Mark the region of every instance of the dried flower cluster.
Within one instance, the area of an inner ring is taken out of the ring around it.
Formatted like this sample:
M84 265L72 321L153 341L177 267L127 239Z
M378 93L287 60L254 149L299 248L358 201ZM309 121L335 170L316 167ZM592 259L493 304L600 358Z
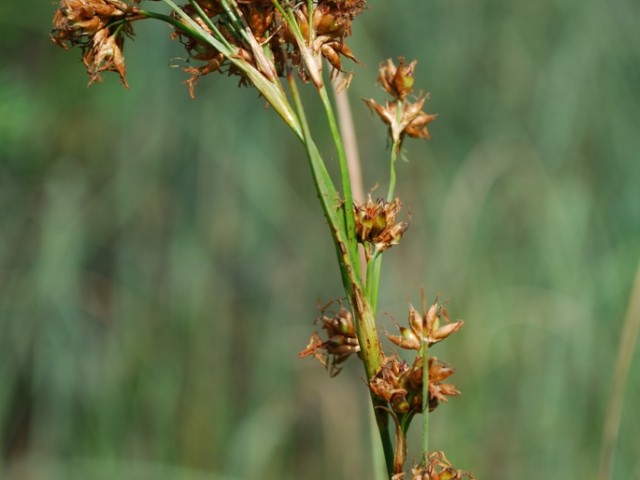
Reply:
M407 98L409 94L413 92L414 75L416 60L412 61L409 65L405 65L405 57L399 57L397 67L390 58L380 66L378 81L386 92L392 97L392 101L388 101L382 106L372 99L364 99L368 106L379 115L383 122L389 126L391 138L398 149L406 135L415 138L430 139L430 134L426 126L436 119L436 115L426 113L422 110L425 102L428 98L428 94L418 96L416 102L410 102Z
M451 463L446 457L444 453L440 451L436 451L429 454L426 464L420 464L412 469L412 480L474 480L475 478L472 474L455 469Z
M453 367L429 355L429 347L444 340L463 326L463 321L450 322L445 307L436 302L427 309L423 293L423 314L419 314L411 305L409 309L408 327L398 326L401 335L387 335L391 342L403 349L418 351L412 365L394 355L386 358L384 364L368 384L372 393L386 402L396 424L396 438L397 448L394 461L396 478L403 478L402 468L406 458L406 435L407 429L414 415L420 413L427 414L424 410L428 407L428 411L432 412L443 402L447 402L449 396L457 396L461 394L454 384L444 383L454 372ZM431 466L430 474L418 478L428 479L463 478L457 477L439 476ZM428 358L426 369L424 362ZM428 382L425 389L424 381Z
M324 56L336 70L342 71L342 57L357 61L350 49L344 42L344 38L351 34L352 19L364 9L364 0L323 0L314 5L311 20L306 2L259 0L197 0L198 8L188 5L183 10L199 23L202 28L212 35L218 34L231 48L235 56L250 65L270 79L276 76L284 76L290 69L295 69L304 81L311 79L317 84L321 84L320 70L322 65L319 60ZM184 69L192 75L188 81L192 94L194 85L201 76L217 71L240 76L240 84L249 84L246 73L232 62L222 52L182 31L177 31L175 35L181 39L192 59L206 62L203 66ZM283 7L291 8L288 12Z
M436 301L421 315L410 305L409 310L408 327L398 326L401 335L391 335L387 333L387 337L396 345L404 349L418 351L412 366L394 356L388 358L378 373L370 382L370 387L373 392L390 403L392 409L396 414L419 413L423 411L423 360L429 347L443 340L463 326L464 321L450 322L446 309ZM447 402L446 396L461 395L454 385L440 383L453 374L453 368L433 357L429 357L428 363L429 395L428 401L429 411L433 411L441 402Z
M463 321L450 322L446 308L436 302L421 316L410 304L408 322L409 328L397 325L401 334L396 336L387 334L387 337L395 344L402 348L407 349L420 350L424 341L429 347L445 339L450 335L460 329L464 323Z
M340 304L339 311L331 316L326 315L328 307L334 302L331 303L321 308L321 315L316 319L316 323L322 323L322 328L326 331L327 340L323 341L316 332L313 334L306 348L298 356L302 358L313 355L317 359L323 364L331 376L337 375L341 370L340 364L344 362L351 354L360 352L360 346L359 346L352 314Z
M126 70L122 50L125 37L133 35L131 22L141 18L139 9L122 1L116 0L61 0L60 5L53 18L53 30L50 36L54 42L65 49L75 46L79 46L83 53L82 59L90 77L90 84L101 79L101 73L105 71L113 71L118 73L123 84L127 86L125 74Z
M296 2L288 0L193 0L180 7L184 16L174 12L169 16L148 12L121 0L61 0L53 22L52 40L64 48L79 45L83 52L83 60L91 77L90 84L100 79L100 74L105 71L116 71L126 86L124 58L122 51L125 36L133 36L132 22L146 18L165 20L174 27L173 38L179 38L192 60L205 63L184 68L191 76L187 82L192 95L194 86L200 77L217 71L239 76L241 84L251 84L244 67L252 67L270 80L275 76L283 76L291 69L296 69L303 80L321 84L321 59L325 58L336 71L343 71L342 58L358 61L343 40L351 34L353 18L365 8L365 0L323 0L311 2ZM214 38L223 49L215 48L205 35ZM202 31L195 30L190 22L195 22ZM136 5L143 0L132 0Z
M423 412L426 407L430 413L451 396L457 396L461 394L455 385L445 382L454 372L454 368L435 357L427 355L429 347L443 341L463 326L463 321L451 322L445 307L436 302L428 308L424 307L421 315L410 304L408 320L409 327L398 326L401 335L387 335L391 342L405 350L417 350L412 365L395 354L385 356L381 367L369 381L369 388L373 395L383 400L396 425L396 449L394 462L395 480L404 478L402 471L406 458L406 431L414 416ZM354 353L361 354L352 314L341 305L336 313L328 313L328 308L333 302L321 308L321 314L316 320L326 332L327 340L322 340L317 333L313 334L307 346L298 356L302 357L313 356L321 362L333 377L341 371L340 365ZM429 464L416 467L412 470L415 479L428 480L454 480L473 477L454 469L441 452L431 453ZM424 358L428 358L428 385L425 389L424 380ZM424 401L424 393L428 391L428 399Z
M365 245L365 253L369 260L375 253L379 253L393 246L398 244L402 236L409 226L408 222L396 222L397 215L400 210L402 205L398 197L392 202L387 202L380 198L373 202L370 194L366 202L362 203L355 202L354 207L356 226L356 232L358 241Z
M405 361L394 355L387 358L383 366L378 373L369 383L372 392L389 403L393 412L398 416L412 416L417 413L423 413L423 356L417 356L411 366ZM429 411L433 411L442 402L447 402L447 396L456 396L461 394L453 384L443 384L442 382L454 373L453 368L433 357L429 357L429 397L428 401Z

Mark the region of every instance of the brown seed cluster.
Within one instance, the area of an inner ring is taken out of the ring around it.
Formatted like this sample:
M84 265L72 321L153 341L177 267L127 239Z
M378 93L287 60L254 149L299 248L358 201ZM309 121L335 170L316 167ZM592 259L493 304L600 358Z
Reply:
M404 57L399 57L397 67L390 58L380 66L378 80L382 87L393 98L382 106L372 99L365 99L366 104L389 126L390 134L393 141L399 147L406 136L428 140L430 136L427 125L436 119L436 115L426 113L422 110L425 102L428 98L428 94L419 96L415 102L411 102L406 98L413 92L414 74L417 61L413 61L406 66Z
M422 315L418 313L410 304L408 321L409 327L404 327L397 325L400 331L400 335L387 335L390 341L402 348L406 349L421 350L424 341L429 347L445 339L450 335L460 329L464 323L463 321L450 322L446 308L436 302Z
M433 356L429 356L429 347L445 339L462 327L463 321L450 322L445 308L436 302L427 309L423 291L423 314L419 314L411 305L409 311L408 327L399 327L400 335L386 335L394 344L404 349L418 351L411 365L395 355L385 357L383 364L374 376L370 379L369 388L375 396L385 401L388 406L382 407L390 413L396 425L396 450L394 460L394 479L404 479L403 467L406 459L406 434L408 426L415 415L420 413L427 414L424 410L433 411L443 402L448 402L448 397L462 394L455 385L445 382L454 372L454 368ZM431 465L428 475L414 478L428 479L463 478L445 476L452 472L442 470L442 475ZM425 470L414 469L416 476Z
M457 470L446 457L444 453L439 451L429 453L427 464L420 464L412 469L412 480L475 480L475 477L470 473Z
M197 0L179 7L199 26L200 34L183 18L175 12L170 13L173 20L166 16L152 14L136 7L143 0L132 0L134 4L119 0L61 0L53 21L52 40L65 49L76 45L82 48L84 62L91 78L90 83L100 80L100 74L105 71L116 71L126 86L124 59L122 52L125 37L133 35L132 22L151 17L171 22L175 30L172 37L181 40L191 60L200 64L184 68L191 76L187 82L192 96L194 87L200 77L215 72L239 76L241 84L250 85L245 69L238 67L238 62L245 62L270 80L295 69L303 80L320 82L321 59L325 58L336 71L343 71L343 58L358 62L344 40L351 34L353 20L365 7L365 0L322 0L312 2L312 13L308 9L309 3L290 0ZM225 46L226 51L220 51L209 43L201 32L211 35Z
M422 411L422 399L423 379L422 368L425 349L444 340L463 326L463 321L451 322L445 307L436 301L429 308L423 307L424 313L420 314L410 304L408 319L409 328L396 324L400 331L399 335L386 334L391 342L404 349L418 351L411 373L406 374L413 381L408 383L403 375L398 376L394 373L399 370L394 364L384 365L377 376L384 381L375 387L371 385L372 391L390 401L389 392L398 388L405 389L411 399L420 395L420 406L418 411ZM433 410L442 402L447 402L447 396L461 395L454 385L441 383L455 372L453 368L434 357L429 357L429 400L429 411ZM418 384L417 393L410 393ZM419 406L411 404L413 409ZM406 413L398 410L397 413Z
M397 416L412 415L423 412L423 356L417 356L412 365L394 355L387 358L379 371L371 380L369 384L371 390L374 394L388 402L392 410ZM435 357L430 357L428 366L429 372L429 397L428 401L429 411L433 411L442 402L446 402L448 396L456 396L461 394L453 384L441 383L454 373L454 369Z
M360 352L360 347L357 338L352 313L341 305L336 313L329 316L327 310L333 302L321 308L321 315L316 319L316 323L321 323L328 339L323 341L317 333L313 334L306 348L298 356L302 358L312 355L322 363L332 377L340 373L341 369L340 365L352 354Z
M409 222L396 222L396 218L401 208L402 204L398 198L391 202L384 201L383 199L379 198L374 202L369 194L366 202L362 203L354 202L354 210L356 225L357 240L365 246L365 254L369 260L373 255L398 244L402 236L409 226Z
M122 51L125 37L133 35L131 22L140 18L139 9L122 1L116 0L61 0L58 10L54 14L51 37L52 41L65 49L75 46L80 46L83 55L82 59L90 78L90 84L101 80L101 73L105 71L113 71L118 73L123 84L127 86L125 74L126 70Z
M323 57L338 71L342 71L342 58L358 61L343 40L351 34L353 18L364 9L365 0L322 0L314 4L313 12L309 14L307 2L279 1L280 5L291 10L292 17L283 17L283 11L275 6L273 0L196 0L208 17L204 19L190 5L182 8L207 31L213 34L216 29L234 49L236 56L254 67L268 78L283 76L290 70L297 70L301 79L318 81L318 64L314 60ZM244 72L236 67L220 51L180 31L175 34L181 39L192 59L207 62L200 66L185 69L192 75L188 82L192 95L194 85L201 76L217 71L239 76L241 84L249 84ZM234 15L244 27L239 29L233 19Z

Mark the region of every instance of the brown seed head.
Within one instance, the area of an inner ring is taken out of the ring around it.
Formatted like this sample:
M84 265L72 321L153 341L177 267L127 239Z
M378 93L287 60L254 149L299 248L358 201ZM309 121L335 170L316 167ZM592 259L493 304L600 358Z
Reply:
M281 2L284 9L293 8L294 17L283 16L271 0L232 0L234 13L239 21L231 21L221 0L196 0L180 7L202 29L230 47L224 54L232 58L223 57L197 35L191 36L189 22L175 12L171 13L172 18L186 27L176 29L171 37L181 40L189 55L189 60L201 60L205 65L191 64L184 68L191 76L187 81L192 96L198 79L213 72L239 76L241 85L248 85L253 82L245 67L254 68L269 81L274 81L277 76L285 76L289 71L296 70L303 81L313 80L318 86L322 84L322 57L326 58L335 73L343 70L344 58L357 62L356 57L344 41L351 33L353 19L364 9L365 0L315 0L311 21L307 2ZM142 0L132 0L133 4L120 0L60 0L60 5L54 16L51 39L65 49L78 45L82 47L84 60L91 76L91 82L98 81L102 71L116 71L125 84L122 52L124 36L132 34L130 22L147 17L136 6ZM111 34L101 33L98 38L94 38L102 29L108 29ZM295 22L297 27L288 23Z
M394 142L400 144L406 135L415 138L430 139L430 135L428 130L427 125L436 119L438 115L432 114L427 114L421 110L425 101L428 96L422 96L414 104L407 101L399 102L396 101L388 102L383 106L379 104L373 99L364 99L365 103L389 126L390 134Z
M428 458L426 463L422 463L416 466L412 470L412 480L476 480L472 474L455 469L451 463L446 457L444 453L439 451L429 453Z
M330 304L321 308L321 314L315 321L320 322L326 333L327 340L322 341L317 333L313 334L307 346L298 356L302 358L312 355L320 361L332 376L337 375L342 369L338 366L345 361L351 354L360 352L360 347L357 339L355 327L352 314L340 304L339 311L331 316L327 315Z
M359 242L365 245L365 251L369 259L374 253L383 251L398 243L409 226L408 222L396 222L396 218L400 210L402 205L398 197L392 202L387 202L380 198L374 202L369 194L366 202L362 203L354 202L354 211L356 223L356 233Z
M83 55L82 59L90 76L90 84L101 80L101 73L105 71L113 71L118 73L123 84L127 86L125 75L126 69L122 51L124 43L125 36L133 36L131 22L139 17L139 8L118 0L61 0L58 8L54 15L51 36L53 42L65 49L77 45L81 47Z
M368 384L374 394L388 402L395 413L401 415L411 412L418 413L423 412L423 356L417 356L412 366L394 355L386 358L381 368ZM434 357L429 357L429 411L433 411L441 402L446 402L448 396L461 395L454 385L440 383L453 374L453 368L445 364Z
M60 46L66 49L70 46L89 43L91 37L114 21L124 17L137 15L139 10L135 7L118 0L61 0L59 6L54 15L53 22L53 29L51 33L51 39Z
M415 138L430 139L430 134L426 126L436 119L436 115L426 113L422 111L424 103L428 96L420 94L415 102L409 102L406 97L413 91L415 67L418 62L414 60L406 66L404 57L399 57L397 67L390 58L380 66L378 79L383 89L393 97L392 101L387 101L383 106L372 99L363 99L373 112L377 113L384 123L389 126L390 135L395 144L399 147L406 135Z
M368 384L374 394L390 403L392 410L396 413L402 415L410 412L421 413L423 409L423 356L417 356L411 366L405 361L400 359L394 355L386 358L381 368ZM447 397L461 395L460 391L453 384L445 384L441 382L453 374L453 368L434 357L429 357L429 411L435 410L441 402L447 402Z
M125 74L126 70L124 58L122 51L124 39L121 35L110 35L108 29L101 29L94 36L93 34L91 47L86 50L83 57L83 61L90 76L90 84L101 80L101 73L105 71L115 71L120 77L121 81L125 87L128 87Z
M410 408L410 404L407 397L408 393L403 378L410 368L408 364L394 355L386 358L381 368L369 382L369 386L372 392L379 397L390 403L392 410L397 413L404 414L408 412Z
M464 325L463 321L450 322L446 308L436 302L421 316L410 304L408 320L409 328L398 326L400 331L400 336L387 334L387 336L392 342L402 348L407 349L420 350L422 347L422 342L426 342L429 347L445 339L458 330Z

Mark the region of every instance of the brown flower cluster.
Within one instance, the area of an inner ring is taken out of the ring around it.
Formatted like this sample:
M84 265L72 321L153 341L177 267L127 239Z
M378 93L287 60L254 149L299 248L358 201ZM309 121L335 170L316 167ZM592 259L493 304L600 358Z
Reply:
M376 253L381 252L393 246L398 244L402 236L409 226L408 222L396 222L396 218L400 210L402 205L398 197L392 202L387 202L379 198L374 202L369 194L366 202L362 203L354 202L354 209L356 225L356 233L359 242L365 245L365 253L368 260Z
M446 457L443 452L437 451L429 454L427 463L418 465L412 469L412 480L475 480L475 477L470 473L457 470Z
M379 371L371 380L369 384L371 390L374 394L388 402L392 410L397 416L412 415L423 412L423 356L417 356L412 365L394 355L386 358L382 367ZM428 401L429 411L433 411L442 402L446 402L448 396L456 396L461 394L453 384L441 383L454 373L453 368L434 357L430 357L428 366L429 370L429 397Z
M140 18L139 9L122 1L116 0L61 0L58 10L54 14L51 37L53 42L65 49L75 46L80 46L83 54L82 59L90 78L89 84L101 80L101 73L105 71L113 71L118 73L123 84L127 86L125 75L126 71L124 59L122 51L125 37L133 34L130 22Z
M342 57L358 61L343 40L351 34L353 18L364 9L365 0L322 0L316 3L310 18L307 2L293 2L289 0L280 0L280 5L291 10L293 17L284 18L283 11L275 6L273 0L196 0L208 18L202 18L191 5L185 6L184 10L209 33L214 33L213 26L234 49L236 56L254 67L269 79L275 76L284 76L290 69L295 69L303 80L318 82L319 58L324 57L337 70L342 71ZM243 71L237 68L221 52L184 32L177 30L176 35L181 39L192 59L207 62L203 65L185 69L192 75L188 82L192 95L194 85L201 76L217 71L239 76L241 85L249 83ZM232 14L244 24L244 30L240 32L233 20Z
M408 101L407 97L413 90L415 68L417 61L413 61L406 66L404 57L399 57L397 67L390 58L380 66L378 80L382 87L393 98L382 106L372 99L365 99L366 104L389 126L390 134L393 141L399 148L405 136L416 138L429 139L430 135L426 126L436 119L436 115L426 113L422 110L425 102L428 98L428 94L419 96L415 102Z
M448 336L457 331L464 325L463 321L450 322L448 314L445 307L435 302L425 313L421 315L410 304L408 321L409 327L404 327L397 325L400 331L400 335L387 335L390 341L402 348L406 349L421 350L424 341L429 347L447 338Z
M416 377L411 383L407 383L404 376L398 376L398 381L393 380L393 374L398 368L391 368L390 373L383 371L389 367L385 366L379 373L385 384L383 391L403 385L403 387L412 399L418 394L410 394L411 390L419 379L419 386L418 391L422 392L422 368L425 349L445 339L465 325L463 321L451 322L445 307L436 301L428 308L423 305L424 314L420 314L410 304L408 319L409 327L402 327L395 322L400 331L399 335L386 334L390 341L401 348L409 350L415 350L419 352L408 378ZM429 357L429 411L433 410L442 402L447 402L447 396L460 395L460 393L454 385L440 383L453 374L453 368L434 357ZM420 392L420 405L422 405L422 396ZM424 291L423 293L423 304L425 303ZM408 384L411 388L405 388Z
M327 340L323 341L316 332L313 334L305 350L299 353L299 357L302 358L312 355L322 363L332 377L338 374L341 370L340 366L351 354L360 352L360 347L357 339L355 327L352 314L340 304L339 311L331 316L325 315L331 303L321 308L321 315L316 319L316 323L321 323L323 328L326 332Z
M199 29L194 29L191 23L175 12L168 16L142 10L135 6L142 0L132 0L133 4L120 0L61 0L53 20L52 41L66 49L72 46L80 46L83 52L83 59L91 79L90 83L100 80L100 74L105 71L116 71L126 86L124 58L122 52L125 36L133 36L132 21L147 18L154 18L170 23L174 28L173 38L178 38L185 47L190 59L204 64L184 68L191 76L187 82L191 92L200 77L217 71L239 76L241 85L251 83L244 68L238 68L238 62L252 67L270 80L295 68L304 81L313 80L317 85L321 80L321 59L325 58L336 71L343 71L342 60L346 58L358 62L343 40L351 34L353 19L365 8L365 0L321 0L312 2L313 12L308 11L308 2L296 2L292 0L196 0L180 7L183 12L198 25ZM226 50L220 51L205 39L207 34L215 38Z

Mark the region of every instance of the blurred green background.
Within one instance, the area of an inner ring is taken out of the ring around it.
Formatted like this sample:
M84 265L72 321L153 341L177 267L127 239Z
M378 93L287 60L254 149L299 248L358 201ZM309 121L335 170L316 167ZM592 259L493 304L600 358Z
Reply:
M367 395L360 366L354 361L334 380L313 360L296 358L312 333L317 304L342 295L331 242L315 194L302 147L252 90L236 88L236 80L214 75L200 81L195 102L190 100L179 65L183 53L163 25L138 25L136 40L125 47L131 90L122 89L115 74L89 89L78 51L65 52L48 41L54 2L27 1L1 3L0 130L0 477L6 479L371 479ZM431 445L480 479L596 478L602 430L621 329L640 252L640 4L631 0L541 0L534 2L451 0L376 1L357 21L349 44L361 61L350 91L368 188L387 181L387 132L358 99L385 96L374 84L379 60L400 55L419 60L416 85L432 93L426 110L439 113L430 143L406 142L407 163L399 163L397 191L414 218L403 243L385 256L379 322L393 327L385 312L404 322L408 299L419 304L420 287L446 301L452 317L466 319L465 328L433 353L456 366L455 382L463 392L433 414ZM627 388L613 478L640 479L640 370L636 354ZM316 125L322 149L333 156L318 110Z

